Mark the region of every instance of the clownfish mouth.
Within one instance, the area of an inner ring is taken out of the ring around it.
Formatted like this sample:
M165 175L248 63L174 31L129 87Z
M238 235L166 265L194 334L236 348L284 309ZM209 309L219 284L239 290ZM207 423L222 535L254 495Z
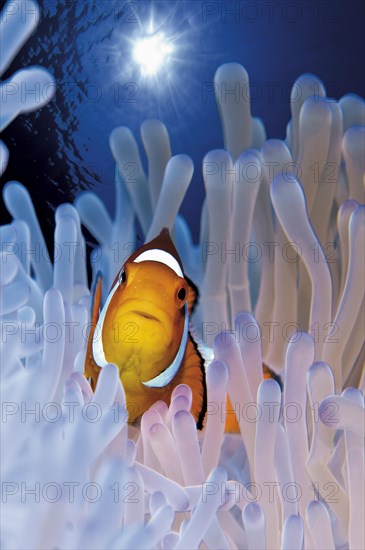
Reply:
M156 321L161 322L157 317L151 314L144 311L139 310L135 310L132 312L138 315L147 319Z

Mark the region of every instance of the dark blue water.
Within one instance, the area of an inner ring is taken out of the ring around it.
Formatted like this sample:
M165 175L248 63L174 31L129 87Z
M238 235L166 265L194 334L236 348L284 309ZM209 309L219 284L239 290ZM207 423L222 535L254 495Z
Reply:
M365 13L365 3L361 1L271 1L215 2L186 1L176 2L66 1L42 0L41 4L41 23L12 66L12 70L31 64L45 65L54 75L58 85L57 94L47 107L30 115L20 117L4 132L3 137L10 150L10 164L2 180L19 179L30 189L45 231L52 232L53 208L62 202L70 200L82 189L95 188L112 210L113 202L113 160L108 147L108 136L117 125L128 125L140 141L139 126L146 117L159 117L170 131L173 153L185 153L191 156L195 165L194 178L183 205L183 213L189 221L196 241L199 232L200 210L204 192L201 174L202 159L208 150L222 146L222 133L213 95L209 93L215 70L222 63L234 60L244 65L250 74L253 115L263 117L269 137L283 138L290 114L288 98L293 81L304 72L313 72L323 80L330 96L338 98L351 91L363 95L365 58L363 42ZM173 41L175 48L169 67L154 80L141 79L139 69L132 60L132 43L146 32L153 15L154 27Z

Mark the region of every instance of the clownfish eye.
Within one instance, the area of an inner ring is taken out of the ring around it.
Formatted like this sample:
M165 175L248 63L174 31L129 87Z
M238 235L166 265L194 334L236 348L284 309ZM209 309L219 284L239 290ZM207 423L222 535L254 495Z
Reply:
M180 288L180 289L177 294L177 295L180 300L184 300L186 297L186 292L185 288Z
M119 276L119 283L121 286L121 284L126 282L126 273L124 268L123 268L120 273Z

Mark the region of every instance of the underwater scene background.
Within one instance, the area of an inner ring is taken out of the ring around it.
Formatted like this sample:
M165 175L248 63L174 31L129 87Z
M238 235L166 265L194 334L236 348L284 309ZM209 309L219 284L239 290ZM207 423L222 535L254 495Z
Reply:
M168 1L148 1L126 2L118 0L69 1L42 0L39 4L41 15L37 32L33 33L12 63L12 71L30 64L46 66L57 80L57 93L43 109L17 119L3 134L11 151L22 150L22 164L10 155L7 177L42 189L42 197L33 197L50 247L49 234L54 225L52 209L84 188L95 188L111 210L114 203L108 186L113 177L113 160L108 147L108 136L116 124L129 126L139 140L139 126L147 118L159 118L167 126L174 152L189 154L198 169L207 151L224 145L212 85L215 70L220 64L231 61L241 63L250 75L252 113L264 119L268 138L284 138L290 114L290 91L297 77L306 72L314 73L325 82L328 96L338 98L349 92L363 95L365 76L365 57L363 42L364 3L358 0L332 1L319 0L267 2L261 0L236 2ZM156 27L176 44L171 64L155 79L142 79L138 65L133 60L133 43L148 31L152 17ZM204 194L201 173L197 168L181 209L192 230L194 242L198 242L200 211ZM7 220L7 212L1 204L1 216ZM6 78L11 74L10 69L2 77Z
M0 17L0 76L1 112L0 167L2 199L0 274L1 382L1 546L5 549L211 549L356 550L365 548L364 372L365 270L365 124L362 2L43 2L16 0L4 4ZM126 288L137 294L138 310L127 324ZM135 361L136 356L153 357L164 340L163 371L151 360ZM182 377L190 357L196 362L198 376Z

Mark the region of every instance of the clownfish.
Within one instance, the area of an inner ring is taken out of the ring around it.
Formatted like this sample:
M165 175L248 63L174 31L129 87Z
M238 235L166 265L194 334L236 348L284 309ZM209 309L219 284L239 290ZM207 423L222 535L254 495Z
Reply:
M191 413L195 419L198 429L202 429L207 409L207 397L205 363L200 343L193 337L188 321L197 303L198 289L184 273L182 263L167 228L163 228L158 236L131 254L117 274L105 303L101 309L101 274L97 275L92 302L92 316L85 361L85 377L91 380L91 387L95 388L100 371L107 363L114 363L118 368L125 393L129 424L133 423L158 400L165 401L169 405L173 389L179 384L187 384L192 390ZM228 395L226 401L226 414L225 432L240 432L239 425L234 413ZM281 379L263 364L263 378L275 378L281 386Z
M169 404L174 387L180 384L187 384L192 389L192 402L191 411L198 429L202 429L207 407L207 396L204 359L191 333L189 320L197 301L198 289L184 273L182 263L167 228L163 228L158 236L131 254L117 274L105 303L101 309L101 274L97 276L92 303L92 316L85 361L85 377L91 380L91 385L94 390L101 369L108 363L113 363L118 367L125 394L130 423L135 422L155 401L162 400Z

